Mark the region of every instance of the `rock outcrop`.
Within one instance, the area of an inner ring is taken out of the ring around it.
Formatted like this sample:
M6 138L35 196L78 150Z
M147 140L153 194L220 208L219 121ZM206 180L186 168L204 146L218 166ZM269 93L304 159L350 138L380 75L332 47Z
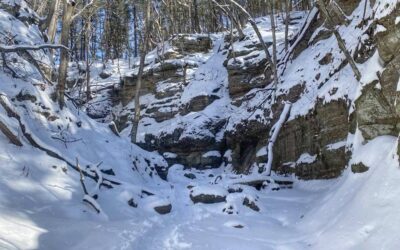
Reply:
M400 71L400 40L399 3L390 12L372 2L369 8L387 13L375 18L373 10L364 19L354 11L360 9L360 0L338 0L327 6L335 25L343 27L343 34L356 32L362 39L357 43L346 44L358 65L377 64L382 66L376 77L365 77L371 82L358 83L351 75L347 61L338 48L336 40L322 15L318 15L318 11L311 12L308 26L303 26L300 33L292 37L292 46L287 53L281 52L279 66L282 73L276 94L272 90L272 74L259 41L247 31L244 39L239 41L235 34L226 36L223 43L211 50L216 40L204 35L178 35L169 42L173 49L165 52L156 60L145 67L143 97L149 100L143 108L142 126L157 124L158 131L151 131L144 135L140 145L147 149L170 154L166 158L170 165L178 163L188 167L204 169L222 166L229 167L239 173L248 173L255 170L262 171L268 158L266 150L271 129L278 119L285 102L293 102L294 113L281 129L273 149L274 157L272 169L277 173L285 175L294 175L302 179L322 179L339 177L349 161L347 137L359 129L366 140L382 135L398 136L400 129L400 105L397 100ZM214 56L222 58L227 81L209 91L207 85L194 88L198 93L188 97L185 92L194 80L206 85L218 78L201 73L192 74L210 59L216 64ZM124 106L132 101L136 74L123 78L122 89L119 98ZM118 127L120 131L126 126L128 112L122 113ZM220 114L208 118L207 109L222 109ZM361 89L359 97L354 94L357 88ZM298 22L299 17L293 17L292 23ZM191 59L204 57L204 61ZM363 74L370 74L362 68ZM222 113L231 112L231 116ZM310 55L305 59L304 54Z

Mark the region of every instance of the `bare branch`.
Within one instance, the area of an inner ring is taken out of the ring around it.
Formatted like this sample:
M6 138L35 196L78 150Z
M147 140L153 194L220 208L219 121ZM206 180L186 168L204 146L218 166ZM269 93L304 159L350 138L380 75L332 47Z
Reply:
M79 11L74 15L73 15L71 20L73 20L80 16L81 14L94 5L95 1L96 0L92 0L87 4Z
M24 51L29 50L34 50L34 51L46 49L63 49L69 51L69 47L68 49L66 46L55 44L44 44L40 45L14 45L10 46L4 45L0 45L0 52L8 53Z

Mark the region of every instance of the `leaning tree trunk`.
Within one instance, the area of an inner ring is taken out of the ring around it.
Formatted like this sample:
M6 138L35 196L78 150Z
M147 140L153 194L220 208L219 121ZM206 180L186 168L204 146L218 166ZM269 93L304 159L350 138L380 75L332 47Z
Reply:
M140 55L140 62L138 74L137 79L135 95L135 108L134 119L132 124L131 133L131 142L136 144L137 140L137 135L140 118L140 114L141 110L140 105L140 92L142 83L142 79L144 68L146 54L150 36L150 28L151 6L151 1L147 0L147 4L145 16L145 24L141 48Z
M67 76L68 64L70 58L68 52L64 50L61 50L60 57L60 61L59 72L56 97L59 103L61 110L65 104L64 94L65 96L65 90L66 80ZM61 45L68 47L69 38L69 34L72 21L72 15L74 11L75 4L67 0L63 0L63 15L62 22L61 41Z
M317 0L319 8L326 18L327 23L331 28L330 29L333 33L336 38L338 45L340 49L344 54L353 71L356 78L359 82L361 79L361 74L355 62L350 53L347 49L344 41L337 30L333 27L333 23L334 24L330 15L323 0Z
M261 44L266 55L266 58L269 63L270 63L271 67L274 67L269 51L267 46L263 40L262 36L256 24L256 23L250 14L239 4L236 1L232 0L228 0L231 4L235 6L247 17L259 40Z
M241 40L246 37L245 36L243 32L242 26L240 22L235 16L235 14L231 11L225 9L224 6L220 5L216 0L212 0L215 5L217 5L217 7L221 9L221 11L225 13L229 18L231 20L231 24L235 25L235 27L237 31L239 36L239 40Z

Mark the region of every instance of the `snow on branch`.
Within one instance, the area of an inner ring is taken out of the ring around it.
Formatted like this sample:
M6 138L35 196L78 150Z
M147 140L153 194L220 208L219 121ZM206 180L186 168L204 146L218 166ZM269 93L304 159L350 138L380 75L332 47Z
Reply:
M102 163L102 161L95 166L90 166L90 170L94 172L97 176L98 179L96 185L90 194L92 197L97 194L97 193L100 189L100 187L103 181L103 177L102 173L99 168Z
M87 188L85 184L85 180L81 167L80 167L78 158L76 158L76 166L80 173L80 180L83 190L84 194L83 201L87 203L89 205L99 214L103 214L101 207L97 201L96 202L97 191L99 190L100 186L103 181L102 173L99 169L99 166L103 163L101 162L95 167L91 167L90 170L94 171L96 174L98 179L96 185L96 186L92 192L90 194L87 190Z
M282 126L287 119L288 116L292 105L289 101L288 103L286 103L278 121L276 122L271 130L270 135L270 139L269 141L267 150L268 154L268 159L265 171L269 176L271 173L271 171L273 159L273 148L275 141L276 141Z
M21 51L32 50L53 49L64 49L68 51L70 50L66 46L55 44L42 44L40 45L9 45L11 46L5 45L0 45L0 52L5 53L17 52Z
M96 0L92 0L88 3L79 11L72 17L72 20L76 19L79 16L88 9L94 5L95 1ZM75 1L71 0L70 0L70 4L74 6L75 5L76 5Z

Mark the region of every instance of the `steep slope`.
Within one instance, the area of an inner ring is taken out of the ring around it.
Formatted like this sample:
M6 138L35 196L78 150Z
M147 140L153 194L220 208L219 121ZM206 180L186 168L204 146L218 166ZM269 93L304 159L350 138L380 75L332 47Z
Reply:
M147 88L140 100L144 108L140 124L138 141L142 147L166 153L169 162L202 169L224 166L229 167L240 173L248 173L252 171L263 171L268 158L266 149L273 125L277 122L286 102L292 103L290 114L275 143L273 169L281 174L293 174L302 179L324 179L339 177L348 161L346 146L348 134L354 134L357 124L366 139L372 139L379 135L398 135L396 105L396 88L398 80L397 58L398 46L398 3L391 1L376 1L368 5L364 14L364 3L359 1L337 1L338 6L332 2L327 7L332 14L333 24L328 22L315 6L309 13L296 13L291 16L291 45L288 51L284 50L284 27L282 19L278 16L277 37L278 41L279 79L278 89L275 94L271 80L272 71L265 68L266 62L264 52L250 25L243 29L246 37L241 41L227 33L224 38L182 35L171 40L148 55L145 78ZM332 24L337 26L336 30L345 41L347 50L354 56L357 66L363 78L358 82L331 29ZM130 102L127 106L119 106L112 112L120 130L130 131L129 127L133 106ZM271 31L268 17L257 20L265 43L271 43ZM131 88L122 93L133 93L134 81L129 83L128 78L135 79L136 71L126 73L122 89L128 84ZM212 51L206 49L211 42L213 46ZM308 156L309 162L303 162L303 158ZM125 94L123 98L123 105L127 103Z
M376 0L367 8L366 21L362 21L363 1L337 1L344 11L342 18L336 15L337 26L363 75L361 83L357 82L334 38L316 9L292 15L290 51L286 53L282 46L283 22L278 17L280 74L276 103L272 99L270 72L264 74L265 62L263 52L250 26L245 28L246 39L241 41L226 34L176 36L146 57L145 84L141 98L143 109L139 132L140 147L129 142L129 135L137 68L130 70L127 62L109 63L105 72L96 64L97 96L83 107L88 114L75 107L73 100L62 110L50 99L55 87L44 82L36 66L23 54L7 54L7 64L16 74L9 70L0 71L0 124L8 128L0 132L0 248L9 249L320 249L398 249L400 244L395 228L399 223L399 181L397 84L399 80L399 4L388 0ZM40 44L44 41L37 27L37 16L21 1L0 1L0 29L1 44ZM274 148L273 174L268 177L265 172L270 135L281 126ZM50 78L53 67L45 50L30 54L44 63L40 67ZM261 18L257 21L266 42L272 41L268 18ZM90 196L85 196L76 167L76 157L85 175L85 183ZM290 101L291 107L287 121L280 125L284 107ZM113 121L121 131L120 136L115 135L105 123ZM78 70L71 64L70 79L75 78Z

